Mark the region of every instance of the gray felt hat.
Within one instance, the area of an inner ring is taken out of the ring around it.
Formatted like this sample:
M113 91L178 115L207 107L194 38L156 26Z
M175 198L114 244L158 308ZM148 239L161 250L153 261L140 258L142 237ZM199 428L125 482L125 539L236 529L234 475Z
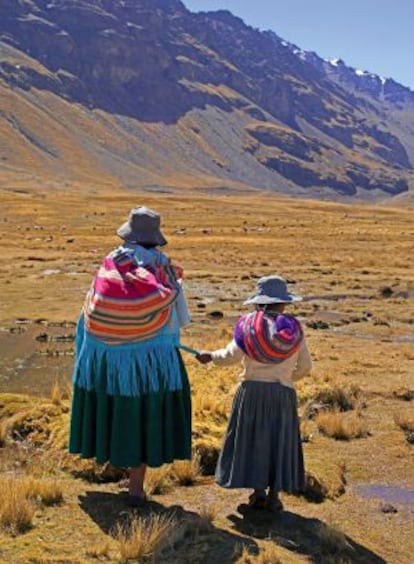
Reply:
M259 278L256 286L256 290L255 294L244 302L244 304L255 304L262 305L278 303L289 303L303 300L301 296L295 295L288 292L286 281L282 278L275 275Z
M158 213L146 207L142 206L133 209L130 211L128 220L119 227L117 234L123 239L128 242L158 246L162 246L168 244L160 229L160 225L161 219Z

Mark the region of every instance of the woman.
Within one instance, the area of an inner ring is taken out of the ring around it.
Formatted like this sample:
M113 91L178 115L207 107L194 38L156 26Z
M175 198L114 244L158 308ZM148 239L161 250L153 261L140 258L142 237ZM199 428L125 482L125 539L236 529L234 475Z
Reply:
M124 240L123 244L105 258L87 295L77 329L76 358L73 381L73 395L69 450L86 458L95 457L98 463L110 462L113 466L129 468L129 503L135 507L145 502L144 481L147 466L156 467L176 459L191 459L191 411L190 390L186 371L178 349L180 327L190 321L181 283L182 272L158 247L168 243L160 230L160 215L144 206L130 210L129 218L116 232Z
M203 365L212 361L218 365L226 365L241 361L243 365L242 381L236 392L226 434L216 470L216 482L224 488L250 488L254 491L249 498L249 505L256 508L266 508L274 512L284 509L278 495L280 491L293 492L301 490L304 484L304 469L296 402L296 395L293 383L310 372L312 364L301 325L295 317L284 314L285 305L303 299L288 292L286 282L277 275L260 278L257 284L256 294L243 303L255 305L255 311L240 318L236 325L233 339L225 348L210 352L202 351L197 358Z

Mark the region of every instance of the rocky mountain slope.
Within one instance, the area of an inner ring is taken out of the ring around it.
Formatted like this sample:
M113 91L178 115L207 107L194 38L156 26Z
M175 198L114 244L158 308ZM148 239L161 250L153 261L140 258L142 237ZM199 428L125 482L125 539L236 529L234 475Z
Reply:
M179 0L3 0L0 15L0 99L1 167L6 176L17 174L55 179L88 178L157 190L177 186L218 188L249 187L309 196L374 198L405 193L414 185L414 93L397 83L349 68L340 61L328 62L285 42L273 32L260 32L226 11L191 14Z

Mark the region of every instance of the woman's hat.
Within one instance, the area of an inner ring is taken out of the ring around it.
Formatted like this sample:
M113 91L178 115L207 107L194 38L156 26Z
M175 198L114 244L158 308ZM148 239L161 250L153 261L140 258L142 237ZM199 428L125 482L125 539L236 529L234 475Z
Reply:
M246 304L253 304L262 305L278 303L289 303L303 300L301 296L295 295L288 292L286 281L282 278L275 275L263 277L258 280L256 288L256 293L250 298L243 303Z
M130 211L128 220L118 228L117 233L122 239L128 242L142 244L158 246L162 246L168 244L160 229L160 225L161 219L158 213L146 207L142 206L133 209Z

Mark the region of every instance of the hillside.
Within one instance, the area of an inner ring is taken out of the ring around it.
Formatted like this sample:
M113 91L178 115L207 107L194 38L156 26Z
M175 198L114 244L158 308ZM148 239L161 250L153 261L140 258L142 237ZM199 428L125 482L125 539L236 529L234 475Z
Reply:
M84 180L156 190L172 190L177 187L212 188L219 190L257 188L295 195L328 198L381 198L409 192L414 178L414 93L394 82L355 72L343 64L330 64L283 41L272 32L259 32L228 12L190 13L179 0L3 0L0 22L0 101L1 167L3 186L18 178L55 182Z

